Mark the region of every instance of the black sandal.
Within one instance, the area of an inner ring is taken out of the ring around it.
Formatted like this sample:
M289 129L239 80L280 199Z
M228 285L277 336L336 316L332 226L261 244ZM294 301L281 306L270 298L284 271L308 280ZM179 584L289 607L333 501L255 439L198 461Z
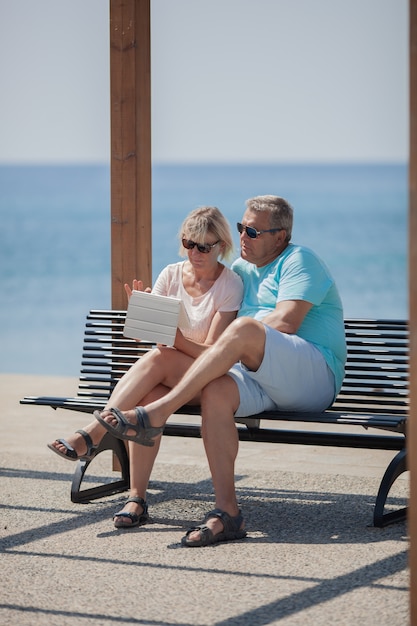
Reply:
M98 446L93 444L93 442L89 434L83 430L78 430L75 432L81 434L84 439L87 449L86 453L82 455L78 455L75 449L64 439L57 439L54 443L56 442L62 444L65 448L65 452L60 451L51 444L47 444L48 448L64 459L71 461L91 461L96 454Z
M154 438L163 432L164 427L152 427L150 423L148 415L143 407L135 407L137 423L133 424L128 421L123 412L116 408L112 408L108 409L113 415L118 423L114 426L105 421L101 415L102 411L95 411L94 416L107 431L115 437L119 439L131 441L142 445L151 447L155 445ZM130 430L134 430L136 434L131 436L126 433Z
M243 520L240 510L237 516L233 517L226 512L219 509L214 509L206 515L201 525L190 528L182 539L182 545L186 547L202 547L215 544L220 542L224 542L236 540L244 538L247 534L245 530L241 528ZM214 535L212 531L205 523L212 518L219 518L223 524L223 531ZM200 538L196 540L190 540L189 535L196 531L200 532Z
M145 524L149 519L148 510L148 506L145 500L140 497L131 497L127 500L126 504L130 502L135 502L143 507L143 512L139 515L134 513L126 512L122 511L113 515L114 523L115 528L130 528ZM117 522L117 518L126 518L131 520L131 522L125 523L121 520Z

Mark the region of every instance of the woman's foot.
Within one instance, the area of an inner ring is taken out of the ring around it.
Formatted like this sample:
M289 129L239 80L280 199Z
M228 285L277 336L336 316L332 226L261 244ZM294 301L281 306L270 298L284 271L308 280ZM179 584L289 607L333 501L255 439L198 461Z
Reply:
M98 445L95 445L92 440L90 435L85 430L78 430L66 440L64 439L58 439L48 445L48 448L66 460L75 461L79 460L90 461L94 458Z
M113 516L114 524L115 528L130 528L145 524L149 519L148 510L148 506L145 500L140 497L132 496L127 501L122 510Z

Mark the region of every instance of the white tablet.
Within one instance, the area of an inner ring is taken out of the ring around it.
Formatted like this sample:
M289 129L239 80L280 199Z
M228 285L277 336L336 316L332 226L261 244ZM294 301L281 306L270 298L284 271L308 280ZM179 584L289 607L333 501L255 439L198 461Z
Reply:
M129 301L124 329L124 336L135 339L149 341L153 343L159 343L170 346L174 344L177 327L188 328L190 324L188 316L182 301L177 298L170 297L139 291L133 291Z

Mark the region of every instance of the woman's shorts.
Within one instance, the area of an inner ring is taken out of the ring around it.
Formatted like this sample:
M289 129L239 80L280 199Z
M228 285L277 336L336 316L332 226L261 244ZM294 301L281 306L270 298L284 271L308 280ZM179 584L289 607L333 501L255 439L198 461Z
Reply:
M266 410L309 411L323 411L333 403L335 389L334 384L334 376L327 364L325 358L315 346L296 335L289 335L273 329L265 324L266 336L264 357L258 371L250 371L240 363L233 366L228 373L237 384L240 397L240 404L235 414L236 418L259 413Z

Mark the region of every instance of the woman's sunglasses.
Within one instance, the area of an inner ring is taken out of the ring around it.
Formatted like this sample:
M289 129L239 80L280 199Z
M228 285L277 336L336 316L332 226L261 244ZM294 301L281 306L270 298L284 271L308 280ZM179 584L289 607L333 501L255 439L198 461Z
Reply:
M218 244L220 240L216 241L215 243L211 244L206 243L202 244L197 243L191 240L186 239L182 239L182 246L188 250L194 249L192 248L197 247L198 251L201 253L207 254Z
M254 227L246 226L241 223L237 223L237 229L240 234L241 234L246 231L247 236L250 238L254 239L258 237L260 235L264 233L270 232L274 232L284 230L281 228L276 228L265 230L258 231Z

